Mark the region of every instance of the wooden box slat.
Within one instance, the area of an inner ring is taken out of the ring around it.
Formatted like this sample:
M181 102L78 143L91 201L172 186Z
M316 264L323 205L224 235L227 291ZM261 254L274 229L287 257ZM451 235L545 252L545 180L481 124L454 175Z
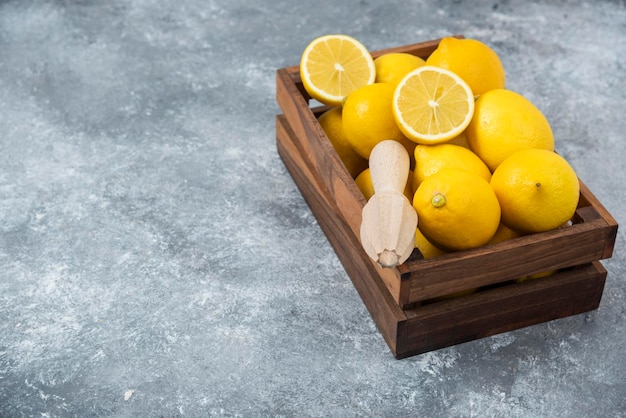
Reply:
M519 283L514 283L482 291L460 298L418 307L408 312L409 319L399 325L398 340L395 356L399 358L477 339L516 329L593 310L599 306L603 292L606 275L606 271L598 261L581 266L575 267L546 278Z
M607 224L606 220L595 216L590 220L544 233L526 236L462 253L455 253L428 260L419 260L400 266L399 271L404 272L401 278L409 284L404 300L397 300L403 305L464 290L473 287L479 287L549 270L553 270L588 263L609 257L613 247L607 248L607 243L615 240L616 229ZM599 214L592 207L582 213L591 212L594 216Z
M280 156L317 220L320 226L342 263L369 312L391 350L395 353L397 336L397 324L406 320L406 316L400 307L394 302L385 285L380 279L379 271L374 264L369 262L361 248L360 243L344 220L335 202L330 199L330 193L326 190L324 185L314 180L317 176L314 172L312 165L304 156L304 151L294 139L295 134L283 116L277 116L276 122L277 148Z

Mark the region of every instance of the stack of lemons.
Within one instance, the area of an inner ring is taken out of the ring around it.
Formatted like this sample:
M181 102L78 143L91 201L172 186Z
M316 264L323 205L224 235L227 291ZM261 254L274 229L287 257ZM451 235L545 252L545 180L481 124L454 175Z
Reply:
M550 125L541 111L522 95L505 88L505 73L498 55L487 45L475 39L444 38L426 60L407 53L387 53L374 58L358 40L346 35L325 35L314 40L305 48L300 65L302 82L310 97L332 107L319 117L319 122L367 200L373 193L367 162L373 146L384 140L393 139L404 145L412 158L412 168L406 192L419 216L416 246L427 259L447 252L474 248L527 234L551 230L567 224L578 206L579 186L577 175L565 159L554 152L554 139Z

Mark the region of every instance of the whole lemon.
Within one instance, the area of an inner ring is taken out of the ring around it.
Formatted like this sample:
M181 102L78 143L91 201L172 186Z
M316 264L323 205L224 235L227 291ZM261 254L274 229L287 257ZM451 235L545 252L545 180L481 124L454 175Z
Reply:
M579 199L579 181L574 170L566 160L555 152L541 149L529 149L517 151L503 161L493 174L491 184L500 204L502 213L502 222L512 229L521 233L533 233L551 230L561 226L568 222L573 215L577 207Z
M462 78L470 87L474 95L478 96L490 90L505 87L505 72L499 57L493 49L486 44L475 39L459 39L451 37L447 37L442 39L436 49L426 60L427 65L431 65L450 70Z
M370 168L367 168L360 173L359 173L355 180L355 182L366 200L369 200L373 196L375 192L371 176ZM406 185L404 191L405 196L411 201L413 198L413 189L411 184L412 182L413 173L410 169Z
M395 140L403 144L411 156L416 145L404 136L398 127L393 116L392 105L394 87L387 83L375 83L360 88L349 94L343 105L343 124L346 137L354 150L362 157L368 159L371 152L375 145L385 140Z
M487 165L493 172L503 160L514 152L522 149L537 148L545 149L550 151L554 151L554 138L549 122L539 109L525 97L513 91L504 89L496 89L483 94L476 100L474 115L465 132L470 147Z
M440 249L435 246L423 235L418 227L416 230L415 243L415 247L419 250L422 255L424 259L428 259L436 257L447 253Z
M488 182L491 180L491 173L489 169L481 159L477 155L467 148L453 144L445 143L434 145L417 145L414 151L415 163L412 182L413 188L416 190L423 181L430 176L445 168L457 168L472 172L482 177Z
M447 168L440 171L424 180L418 188L414 196L413 205L418 215L418 227L427 240L440 249L448 251L470 249L486 244L494 235L500 223L500 207L496 196L489 183L483 178L476 174L464 170Z
M366 159L357 154L352 148L346 136L343 128L342 111L342 107L333 107L319 116L318 121L349 173L354 178L367 167L368 163Z
M495 244L519 237L521 236L521 234L511 229L501 222L499 226L494 235L488 243L491 244Z
M411 71L424 65L425 65L425 61L421 58L408 53L386 53L374 59L376 74L375 82L389 83L395 86Z
M557 270L547 270L549 271L545 271L521 277L516 279L516 282L521 283L530 280L538 279L547 277L557 273L559 271Z

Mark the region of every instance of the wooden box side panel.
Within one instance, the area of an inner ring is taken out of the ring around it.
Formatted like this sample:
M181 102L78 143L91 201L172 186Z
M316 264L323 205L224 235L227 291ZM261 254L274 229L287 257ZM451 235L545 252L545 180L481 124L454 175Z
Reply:
M580 183L581 194L579 204L579 208L574 217L574 222L578 222L580 220L584 221L585 217L590 218L594 216L601 218L606 225L607 232L607 236L604 243L605 244L603 253L600 259L607 259L612 257L618 230L618 223L600 201L582 181ZM593 208L593 213L589 208Z
M532 325L593 310L599 307L607 272L598 261L558 273L550 278L527 281L523 283L507 285L455 299L423 306L407 312L408 320L399 326L396 357L401 358L465 342Z
M313 171L310 163L302 158L302 151L294 140L294 135L284 117L279 115L276 120L277 128L277 144L278 152L308 204L329 241L343 265L347 273L390 349L395 353L397 336L397 324L407 319L404 312L399 308L380 279L379 274L362 250L360 244L354 235L351 229L344 221L335 204L331 199L328 192L319 181L319 176Z
M409 283L405 306L415 302L447 294L500 282L535 273L579 265L611 257L617 233L617 223L581 180L581 192L579 206L573 218L573 225L542 233L530 235L494 245L447 255L429 260L410 259L405 265L399 267L404 279Z
M367 202L353 179L341 161L317 120L314 111L308 107L304 97L300 94L287 72L279 70L277 83L280 87L278 95L283 103L282 107L289 111L291 115L285 113L284 118L286 124L293 134L292 141L296 143L302 156L311 166L311 173L315 178L315 182L323 186L337 210L339 215L348 226L356 237L360 237L360 226L362 218L362 209ZM382 269L372 263L395 300L400 300L400 295L408 292L401 286L406 286L400 279L397 269ZM362 248L359 241L358 248Z
M608 225L593 207L583 207L577 213L578 223L555 230L513 239L497 244L457 253L453 253L432 259L411 261L400 267L400 271L407 270L402 279L409 283L407 296L401 306L406 307L413 303L473 288L495 284L527 275L579 265L602 259L612 252L617 226Z
M360 227L362 209L366 202L352 178L341 161L317 120L316 116L308 106L308 102L299 92L288 73L284 70L277 70L277 97L286 118L292 130L304 157L311 162L314 173L330 194L331 199L335 202L340 212L353 231L359 231Z

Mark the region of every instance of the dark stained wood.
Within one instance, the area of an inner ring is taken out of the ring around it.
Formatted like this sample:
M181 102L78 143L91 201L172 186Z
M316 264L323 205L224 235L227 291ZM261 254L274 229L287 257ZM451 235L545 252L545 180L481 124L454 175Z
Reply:
M279 154L307 202L330 243L341 261L347 273L388 345L394 353L397 337L397 324L406 320L406 316L393 300L386 287L379 278L379 274L369 258L362 249L360 243L349 227L342 219L335 203L329 200L329 193L323 186L314 180L318 176L314 174L310 163L305 160L293 139L293 132L283 116L278 116L276 121L277 125L277 146Z
M466 296L422 306L407 312L409 319L399 325L396 357L401 358L481 338L596 309L600 303L607 272L598 261L566 270L546 278L510 284L474 293Z
M612 257L615 241L617 236L618 224L617 222L597 198L581 180L580 184L581 192L581 202L579 202L579 209L576 216L581 216L584 218L585 213L580 213L582 205L593 207L597 213L606 223L608 231L608 236L605 242L605 248L601 259L606 259Z
M310 163L320 182L329 193L329 199L337 204L337 208L344 222L348 224L355 236L359 238L362 210L366 201L353 179L341 161L317 120L316 116L320 113L312 110L298 91L285 71L277 70L277 97L280 105L286 109L285 117L294 133L294 140L298 145L302 153ZM388 290L397 301L401 299L401 286L409 288L400 281L398 271L394 269L379 269L379 273L387 286ZM294 124L290 122L294 119ZM402 291L406 294L406 289Z

